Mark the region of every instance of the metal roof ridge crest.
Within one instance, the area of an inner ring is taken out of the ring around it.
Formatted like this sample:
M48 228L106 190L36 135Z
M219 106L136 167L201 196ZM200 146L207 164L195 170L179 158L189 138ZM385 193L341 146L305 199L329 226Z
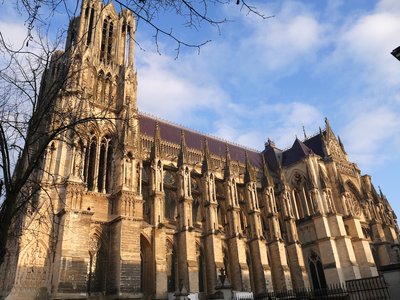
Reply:
M235 142L229 141L226 139L221 138L213 135L202 132L201 131L186 127L186 126L167 120L163 118L150 113L139 110L138 109L139 116L142 115L149 117L150 117L156 120L161 121L167 124L175 127L179 127L185 130L198 134L203 135L203 136L217 140L221 142L228 143L228 144L242 148L245 150L247 150L258 153L258 154L262 152L262 151L245 146L242 145Z

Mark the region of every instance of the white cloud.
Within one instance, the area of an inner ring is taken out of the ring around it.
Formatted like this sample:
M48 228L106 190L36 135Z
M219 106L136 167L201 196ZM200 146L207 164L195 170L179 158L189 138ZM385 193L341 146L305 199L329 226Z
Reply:
M276 12L275 17L266 21L261 21L256 18L245 18L246 23L251 26L252 34L247 38L241 40L241 46L249 51L252 55L257 56L266 69L276 71L291 68L305 61L314 55L319 49L323 45L325 28L307 9L305 5L295 2L284 2L280 10Z
M400 13L395 13L383 12L381 13L376 13L364 16L359 19L344 33L337 46L339 53L345 56L345 59L349 59L358 63L363 69L367 71L363 76L367 80L372 81L379 80L385 84L390 84L395 85L400 84L400 69L398 63L389 53L400 44L399 34L400 30Z
M391 147L398 143L400 135L400 121L397 114L388 107L382 107L374 110L363 111L358 114L346 125L342 131L346 147L350 151L350 156L363 165L368 167L376 163L380 163L386 159L388 154L392 154Z
M5 42L13 48L25 47L25 40L27 37L28 32L26 27L24 26L23 22L8 21L0 20L0 26L1 30L0 30Z
M315 107L306 103L294 102L289 103L270 103L262 105L253 105L237 104L228 106L235 108L230 110L218 120L214 122L216 130L213 134L246 146L261 150L263 149L263 142L270 138L275 141L278 147L286 148L292 145L296 135L300 138L303 138L303 134L302 125L310 129L315 130L322 123L323 117L320 111ZM307 132L309 134L314 132Z
M195 118L199 110L206 109L211 110L218 109L223 101L227 100L228 96L223 90L209 82L205 82L201 79L201 75L197 76L195 70L190 70L190 61L181 60L179 64L172 58L165 55L161 56L155 53L147 52L149 53L141 53L139 73L140 78L138 92L138 100L140 109L173 121L178 121L185 119L189 124L191 117Z
M381 0L377 5L377 11L394 12L400 12L400 2L397 0Z

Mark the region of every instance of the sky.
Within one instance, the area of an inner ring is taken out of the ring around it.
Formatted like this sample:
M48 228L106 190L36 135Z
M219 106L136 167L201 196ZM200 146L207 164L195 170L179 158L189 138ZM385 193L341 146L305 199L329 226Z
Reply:
M266 140L270 138L282 149L290 147L296 136L304 138L303 125L307 136L312 135L324 127L324 117L328 118L335 133L340 136L351 161L357 163L363 174L370 174L376 187L380 186L396 213L400 218L400 193L397 189L400 181L400 63L389 53L400 44L400 0L355 0L249 1L259 11L271 17L265 20L233 4L208 8L213 17L230 19L218 27L209 26L203 22L199 28L186 28L182 18L177 17L170 12L164 13L160 12L158 22L167 29L173 28L174 34L183 40L196 43L212 40L200 49L182 47L177 58L176 43L171 39L160 36L157 52L153 36L155 31L139 21L136 34L135 63L138 73L138 106L140 110L184 126L262 151ZM10 28L15 38L23 28L17 24L16 17L3 11L0 15L0 28Z

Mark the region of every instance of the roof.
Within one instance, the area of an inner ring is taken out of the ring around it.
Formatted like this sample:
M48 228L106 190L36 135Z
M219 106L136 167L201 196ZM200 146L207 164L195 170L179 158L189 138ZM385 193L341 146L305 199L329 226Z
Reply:
M261 152L230 142L195 131L157 118L140 112L139 116L140 132L145 135L153 137L155 132L155 125L157 121L159 125L161 140L179 145L180 144L181 132L183 130L185 134L186 147L202 151L204 140L207 139L209 151L213 155L225 157L225 153L226 145L228 145L232 160L237 160L245 164L245 153L247 152L250 161L258 168L262 168L261 154L263 153L267 163L272 170L276 171L280 165L287 166L292 164L300 160L312 152L324 158L324 154L321 134L325 134L325 131L303 141L296 139L292 146L288 149L283 151L268 145L265 150ZM277 155L281 156L278 161Z
M141 134L153 137L155 132L155 125L157 121L159 125L161 140L180 145L181 131L183 130L185 134L185 140L187 147L201 151L202 151L204 139L207 139L208 147L211 154L225 157L226 145L228 145L232 160L238 160L243 163L245 163L245 153L247 152L249 159L256 167L261 168L262 164L261 153L255 150L251 149L214 137L177 125L168 122L145 114L139 114L139 125Z
M297 138L296 139L291 148L283 152L282 161L282 165L286 166L290 165L298 161L312 153L313 151Z

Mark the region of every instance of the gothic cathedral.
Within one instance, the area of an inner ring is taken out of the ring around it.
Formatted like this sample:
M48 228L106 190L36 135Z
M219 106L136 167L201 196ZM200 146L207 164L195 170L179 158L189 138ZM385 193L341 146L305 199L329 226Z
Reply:
M6 259L0 270L0 296L9 299L169 299L182 288L202 300L215 293L219 274L223 268L234 291L251 291L255 294L308 287L318 289L348 280L376 276L378 267L400 262L399 230L394 212L383 193L375 189L369 175L362 175L356 164L349 161L344 147L327 120L319 133L304 140L296 139L290 149L281 150L270 139L260 152L196 132L138 112L136 102L137 76L134 66L134 44L135 20L130 11L116 12L113 3L105 5L102 0L83 0L81 15L71 22L65 49L54 55L42 81L42 90L50 89L54 82L66 81L60 87L52 115L48 117L47 131L59 125L67 118L79 121L50 143L38 171L33 174L42 186L19 221L18 234L10 240ZM63 76L67 60L69 62L68 77Z

